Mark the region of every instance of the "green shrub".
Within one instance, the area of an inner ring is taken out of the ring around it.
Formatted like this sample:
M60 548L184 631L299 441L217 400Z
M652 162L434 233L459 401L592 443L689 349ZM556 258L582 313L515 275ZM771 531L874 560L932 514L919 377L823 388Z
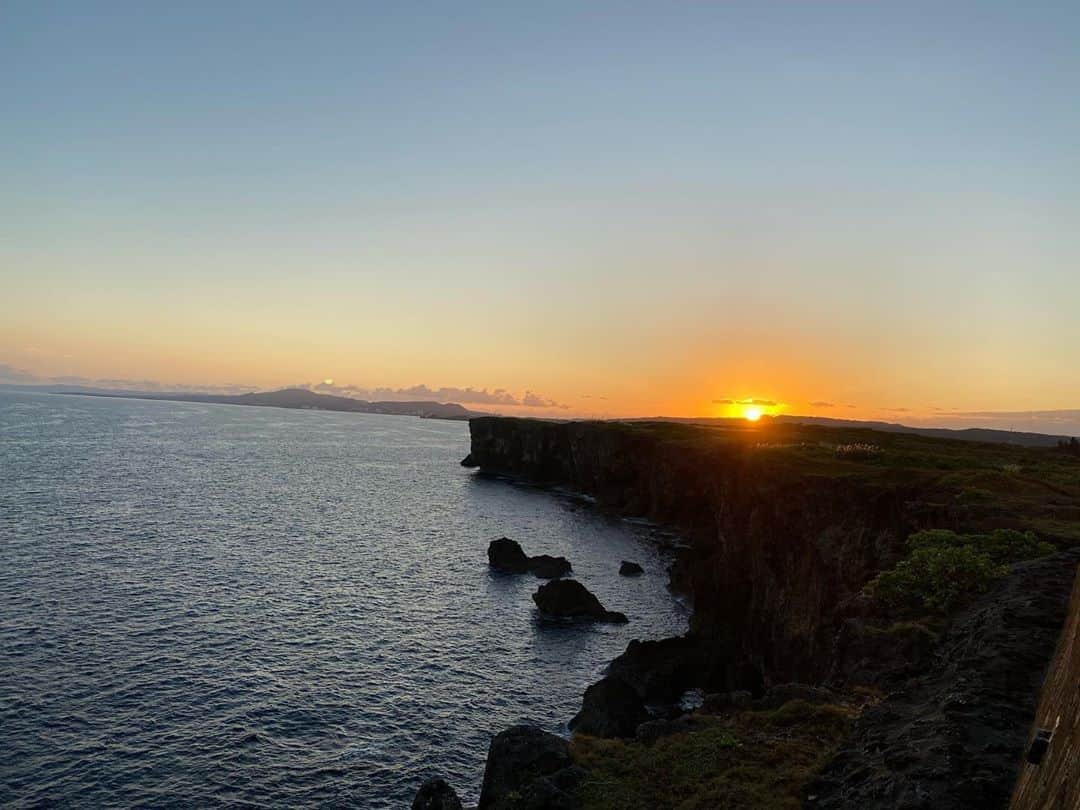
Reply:
M997 579L1005 575L1011 563L1046 555L1055 549L1050 544L1039 541L1032 532L1023 533L1012 530L996 530L989 534L958 534L945 530L928 530L913 534L907 541L908 555L892 569L881 573L867 585L866 591L890 609L903 613L948 613L978 594L985 593Z

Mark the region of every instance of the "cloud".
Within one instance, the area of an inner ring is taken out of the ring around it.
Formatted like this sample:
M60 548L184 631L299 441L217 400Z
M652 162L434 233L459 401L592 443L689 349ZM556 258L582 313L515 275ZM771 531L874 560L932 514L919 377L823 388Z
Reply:
M809 404L813 407L824 408L830 408L835 407L835 403L824 401L818 400L820 401L814 401Z
M433 388L423 384L400 388L380 387L370 388L354 385L340 385L324 382L314 384L304 383L293 386L319 392L373 401L432 400L442 402L500 407L514 407L567 409L569 406L528 390L520 397L503 388L487 389L448 387Z
M712 404L733 405L753 405L767 407L776 407L779 403L776 401L752 398L739 400L728 398L723 399L714 399Z
M7 364L0 363L0 380L13 383L30 383L39 382L40 378L25 369L16 368Z
M906 413L911 411L911 409L906 407L893 407L891 408L885 408L884 410L892 412L901 413Z
M520 403L526 407L554 408L563 409L567 409L569 405L558 403L557 401L543 397L531 391L526 391Z

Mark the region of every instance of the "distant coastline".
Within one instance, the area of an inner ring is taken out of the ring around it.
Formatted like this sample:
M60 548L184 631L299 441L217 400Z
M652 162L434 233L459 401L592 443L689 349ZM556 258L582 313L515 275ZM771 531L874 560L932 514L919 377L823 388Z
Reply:
M11 390L19 390L30 393L46 393L116 398L172 401L345 412L387 414L462 421L487 414L467 409L460 404L429 401L370 401L317 393L304 389L292 388L275 391L230 395L205 394L178 392L151 392L132 390L97 389L72 386L3 386Z

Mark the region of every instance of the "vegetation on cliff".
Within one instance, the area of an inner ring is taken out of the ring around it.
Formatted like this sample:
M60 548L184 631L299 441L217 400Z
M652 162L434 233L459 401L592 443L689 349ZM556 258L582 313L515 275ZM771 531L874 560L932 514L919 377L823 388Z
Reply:
M891 610L904 614L919 615L923 613L942 614L951 612L975 596L986 592L996 580L1006 575L1010 564L1047 555L1055 551L1055 547L1045 541L1039 541L1033 533L1002 529L986 534L959 534L953 531L936 529L913 533L907 540L908 555L891 569L878 574L866 587L865 591Z

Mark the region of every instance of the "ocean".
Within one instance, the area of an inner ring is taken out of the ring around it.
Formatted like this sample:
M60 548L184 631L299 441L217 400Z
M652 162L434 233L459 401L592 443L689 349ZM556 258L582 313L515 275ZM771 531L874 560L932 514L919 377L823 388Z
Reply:
M687 609L667 590L667 558L654 529L607 516L583 499L479 475L458 465L469 449L468 424L392 416L3 392L0 406L0 802L21 805L306 806L407 807L423 777L445 776L466 801L476 801L491 735L524 720L563 735L585 689L632 638L658 638L686 631ZM528 554L566 555L579 579L610 609L628 614L628 625L559 625L540 621L530 596L542 581L488 571L486 545L503 534L519 541ZM618 576L620 559L638 560L647 572L638 579Z

